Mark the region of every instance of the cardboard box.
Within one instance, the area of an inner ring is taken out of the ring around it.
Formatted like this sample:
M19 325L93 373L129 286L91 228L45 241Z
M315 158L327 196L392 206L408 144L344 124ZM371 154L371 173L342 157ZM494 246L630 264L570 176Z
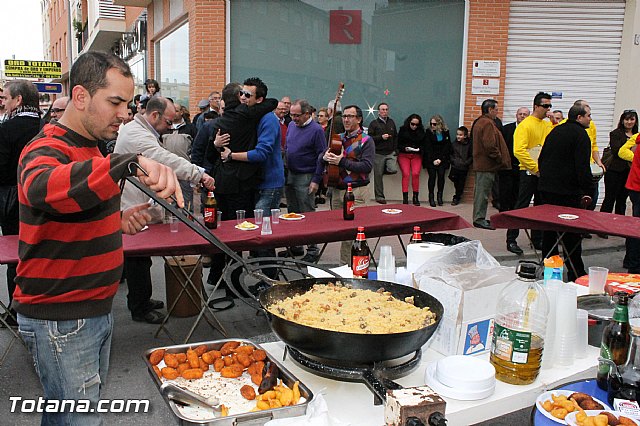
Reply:
M490 351L493 329L493 321L496 313L497 299L501 290L516 277L515 268L502 266L485 252L478 240L446 248L442 254L422 266L414 275L414 286L438 299L444 305L444 316L435 334L430 340L430 347L445 355L476 355ZM480 251L478 257L485 262L460 262L461 258L455 247L470 244L471 251L465 252L466 256L474 256L473 249Z

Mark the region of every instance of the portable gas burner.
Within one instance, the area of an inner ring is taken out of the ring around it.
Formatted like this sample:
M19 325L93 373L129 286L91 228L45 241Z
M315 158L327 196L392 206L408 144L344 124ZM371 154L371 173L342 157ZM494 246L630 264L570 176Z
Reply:
M374 398L374 405L380 405L384 403L387 390L399 389L403 387L392 380L408 375L420 364L422 354L420 349L412 354L393 360L362 364L323 359L307 355L287 345L282 359L286 359L287 353L303 368L319 376L331 379L353 382L362 382L372 391Z

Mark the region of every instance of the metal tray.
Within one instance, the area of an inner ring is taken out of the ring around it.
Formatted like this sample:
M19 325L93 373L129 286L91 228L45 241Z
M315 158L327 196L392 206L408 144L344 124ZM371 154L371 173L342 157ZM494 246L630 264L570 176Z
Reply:
M216 418L212 420L201 420L185 417L178 408L175 402L162 395L165 401L178 420L180 425L194 425L233 426L240 425L247 426L262 425L273 419L300 416L305 414L309 403L313 398L313 393L304 383L299 382L300 396L306 398L305 402L297 405L247 413ZM184 352L188 349L202 345L206 345L209 350L219 350L225 342L236 341L264 350L260 345L246 339L223 339L212 341L153 348L144 352L142 356L152 379L159 391L162 381L155 373L149 360L149 356L155 349L163 349L167 352L172 353ZM299 381L296 377L282 366L269 352L265 350L268 360L276 364L279 370L279 377L288 387L292 387L295 381Z

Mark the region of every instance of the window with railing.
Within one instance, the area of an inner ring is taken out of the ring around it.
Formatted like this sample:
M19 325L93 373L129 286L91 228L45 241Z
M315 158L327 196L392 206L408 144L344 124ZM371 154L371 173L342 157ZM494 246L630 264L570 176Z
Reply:
M118 6L113 4L113 0L99 0L99 14L98 18L103 19L125 19L125 6Z

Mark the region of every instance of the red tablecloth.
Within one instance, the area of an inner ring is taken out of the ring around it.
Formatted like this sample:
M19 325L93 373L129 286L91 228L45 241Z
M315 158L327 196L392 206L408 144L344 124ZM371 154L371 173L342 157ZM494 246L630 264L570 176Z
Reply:
M223 221L219 227L213 231L217 237L235 251L250 250L258 247L265 248L350 240L355 238L357 226L364 226L367 238L393 235L412 234L414 224L420 226L423 232L435 232L468 228L470 224L459 216L449 212L410 205L362 206L356 209L356 218L352 221L343 220L341 211L324 211L305 213L305 219L297 221L283 221L273 225L273 235L260 235L260 230L242 231L235 228L235 221ZM124 251L127 256L148 256L214 253L219 251L205 240L183 224L179 222L179 232L171 233L167 224L150 225L148 230L132 236L127 235L123 236ZM0 237L0 264L18 263L18 236L13 236ZM382 209L400 209L403 213L392 215L383 213Z
M495 228L512 229L531 229L535 230L583 233L584 232L605 234L624 237L640 238L640 218L567 207L552 205L541 205L499 213L491 216L490 221ZM574 219L562 219L558 215L573 215L578 217Z

